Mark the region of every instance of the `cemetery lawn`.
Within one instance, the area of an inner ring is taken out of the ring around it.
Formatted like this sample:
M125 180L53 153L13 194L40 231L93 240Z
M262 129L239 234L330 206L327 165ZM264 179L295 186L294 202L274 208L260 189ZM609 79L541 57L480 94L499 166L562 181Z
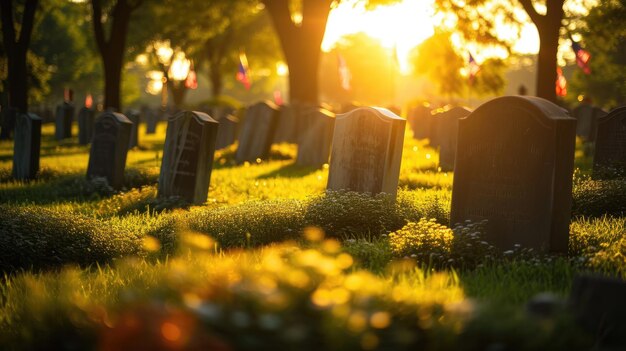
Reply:
M528 300L545 291L565 300L577 273L592 272L626 278L626 180L595 181L590 179L591 161L577 145L569 251L565 256L540 255L520 248L500 253L481 239L481 223L466 223L453 229L447 228L453 175L437 170L438 153L406 132L397 199L346 192L325 192L328 170L294 166L295 145L273 145L270 160L236 166L233 146L216 152L207 202L204 206L189 206L178 199L156 199L156 192L166 124L160 124L155 135L145 135L145 125L140 125L139 147L128 152L124 190L115 193L104 181L85 179L89 147L77 145L76 138L60 142L54 140L54 125L47 124L42 127L41 170L39 180L27 184L11 181L12 142L0 141L0 267L5 274L0 287L0 343L3 349L43 349L55 344L60 349L194 349L285 349L481 349L506 344L517 349L590 349L591 337L579 331L563 310L543 319L525 313Z

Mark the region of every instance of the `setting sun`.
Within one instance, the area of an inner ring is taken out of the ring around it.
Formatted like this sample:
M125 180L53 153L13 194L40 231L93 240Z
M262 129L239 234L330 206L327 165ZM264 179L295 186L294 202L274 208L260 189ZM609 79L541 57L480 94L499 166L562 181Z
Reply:
M433 0L419 1L409 1L405 0L389 6L380 6L372 10L367 11L363 1L352 0L342 2L334 9L330 13L322 46L322 50L328 52L345 35L362 32L379 41L382 46L390 50L396 49L401 73L406 74L410 71L409 52L415 47L434 34L435 27L441 25L441 20L435 13ZM521 35L512 50L521 53L536 53L538 49L538 35L536 29L532 23L528 22L522 26ZM463 44L456 33L454 43L457 48L468 46L471 52L475 52L476 57L480 61L492 56L506 57L505 51L489 48L478 49L474 44ZM502 25L502 32L511 31L510 26Z
M363 2L345 1L331 11L328 22L322 47L323 51L330 51L335 43L340 40L343 35L362 32L380 41L381 45L389 49L396 47L401 71L405 73L409 71L408 54L410 50L434 33L434 12L432 0L426 1L405 1L389 6L382 6L370 11L366 10Z

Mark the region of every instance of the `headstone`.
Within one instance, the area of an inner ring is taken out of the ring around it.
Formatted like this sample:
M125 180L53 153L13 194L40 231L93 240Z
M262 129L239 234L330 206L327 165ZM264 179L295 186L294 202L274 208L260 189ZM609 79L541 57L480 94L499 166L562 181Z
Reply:
M232 107L228 106L214 106L209 109L209 116L213 118L215 120L219 122L222 118L225 118L230 115L234 114L235 110Z
M336 117L332 143L329 174L327 189L334 190L344 189L375 194L383 192L396 196L403 145L406 120L383 108L364 107Z
M68 102L64 102L57 106L56 114L55 127L55 136L56 140L60 140L72 137L72 123L74 116L75 108L73 104Z
M296 160L296 164L304 166L308 166L319 167L329 162L335 121L335 115L329 111L319 108L316 109L308 109L302 113L301 118L306 124L300 135L298 146L298 152Z
M209 186L218 128L218 122L205 113L199 112L183 111L169 119L168 124L159 181L159 188L158 195L167 197L174 196L179 196L191 203L202 204L206 201Z
M146 134L153 134L157 131L156 130L158 119L158 114L152 109L146 106L144 106L141 111L141 115L142 115L146 122Z
M439 123L438 124L439 128L438 132L439 138L439 166L443 172L453 171L454 167L457 143L458 125L458 120L469 115L471 111L463 107L455 107L442 113L438 114Z
M299 114L301 106L293 104L291 105L281 105L278 116L278 120L275 135L273 139L273 143L282 143L280 142L295 143L298 141L297 135L298 129L298 122L300 118Z
M216 143L215 148L220 149L224 148L233 144L236 140L239 128L239 120L235 115L229 114L219 120L219 126L216 139Z
M126 117L132 122L132 126L130 135L129 150L137 146L138 146L139 125L140 121L140 112L134 109L130 109L126 111Z
M95 110L90 108L84 107L80 109L78 116L79 136L79 144L84 145L90 143L93 135L93 130L95 115Z
M15 128L18 111L16 108L3 106L1 111L2 117L2 123L0 133L0 140L6 140L10 139L14 132Z
M266 159L269 155L272 142L276 127L278 115L278 106L269 101L264 101L251 106L247 109L245 119L241 128L240 134L238 139L239 143L235 158L238 163L249 162L254 162L258 159Z
M599 179L619 175L626 176L626 105L612 110L609 114L598 119L597 136L595 146L595 152L593 166L593 177Z
M99 177L105 177L111 186L118 189L123 185L124 177L124 172L130 137L132 122L123 114L107 111L97 118L94 125L94 133L91 147L87 174L88 178Z
M410 110L407 120L413 132L414 139L422 139L430 137L431 110L426 104L422 104L415 107Z
M606 112L599 108L593 106L589 104L582 104L573 110L573 117L575 117L577 121L576 134L582 138L586 142L594 142L597 130L597 122L599 118L607 114Z
M13 162L13 178L21 180L27 180L35 178L39 169L41 134L41 129L42 119L33 114L18 114L16 121Z
M567 115L566 111L554 104L541 98L524 96L507 96L494 99L482 105L467 117L459 121L459 128L451 208L451 227L466 220L477 221L487 220L486 239L494 245L503 249L511 249L517 244L542 251L567 252L572 194L572 183L576 121Z
M622 350L626 342L626 304L624 300L626 296L626 282L620 279L590 275L584 275L575 277L571 290L568 305L577 323L590 334L597 337L596 344L603 350Z

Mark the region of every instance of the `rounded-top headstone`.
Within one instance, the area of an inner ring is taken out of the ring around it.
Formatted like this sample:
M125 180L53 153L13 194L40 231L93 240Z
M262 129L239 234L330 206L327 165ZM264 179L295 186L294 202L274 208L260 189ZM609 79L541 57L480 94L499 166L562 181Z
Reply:
M191 203L200 204L206 202L209 185L218 127L219 123L205 113L194 111L183 111L169 118L159 181L158 195L164 197L179 196Z
M271 146L277 126L279 106L270 101L262 101L251 106L245 111L245 116L239 137L239 143L235 158L238 163L249 162L254 162L258 159L266 159L269 155Z
M621 177L626 176L626 106L622 106L610 111L610 113L598 119L597 124L597 133L593 169L593 176L598 179L602 178Z
M503 250L513 248L516 244L544 251L567 252L570 215L576 120L570 117L564 109L544 99L524 96L508 96L494 99L482 105L467 117L459 120L459 128L451 210L451 226L468 220L473 221L487 220L486 239Z
M125 166L132 124L130 120L121 113L113 112L109 110L102 113L96 120L94 124L94 130L87 173L88 178L99 177L105 177L113 188L120 188L123 183Z
M333 136L328 183L327 188L331 190L339 190L343 189L374 194L383 192L396 196L406 121L385 108L367 107L362 107L340 115L336 116Z

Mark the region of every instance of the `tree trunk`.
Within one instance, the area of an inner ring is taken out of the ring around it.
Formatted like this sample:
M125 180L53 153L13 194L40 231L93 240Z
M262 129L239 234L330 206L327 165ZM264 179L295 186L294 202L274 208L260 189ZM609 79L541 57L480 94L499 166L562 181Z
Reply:
M559 37L558 30L555 37L551 32L549 36L544 30L538 33L545 33L539 36L539 53L537 59L537 96L556 103L556 73L557 63L556 56L559 45Z
M111 108L117 111L122 111L121 95L122 68L123 68L126 40L131 13L141 5L142 1L138 0L131 4L126 0L118 0L108 16L111 23L111 27L108 40L106 39L103 21L101 0L92 0L92 20L94 28L95 41L102 58L105 76L105 86L104 90L105 94L104 105L105 109Z
M563 6L564 0L546 0L546 15L540 15L536 10L531 0L518 0L537 28L540 38L540 49L538 55L536 90L536 95L555 103L557 102L556 95L556 78L557 60L558 42L560 34L561 22L563 18L564 14Z
M11 67L8 71L9 92L9 106L17 109L19 113L27 113L28 107L27 65L26 60L26 50L14 50L17 52L10 53L8 56L8 67Z
M123 53L118 55L114 52L109 52L103 59L104 73L105 77L104 104L105 109L111 108L116 112L122 111L121 98L121 85L122 63L122 59Z
M264 0L265 7L270 14L275 29L279 38L289 70L289 95L291 103L303 103L318 104L318 81L317 77L320 59L320 49L326 26L332 0L303 0L302 9L302 21L298 26L292 21L288 0Z
M189 90L184 86L185 81L175 82L168 79L170 91L174 102L174 107L178 110L182 109L187 90Z
M222 74L219 69L219 67L209 68L210 72L211 89L212 97L216 100L220 95L222 91L223 85L223 79Z

